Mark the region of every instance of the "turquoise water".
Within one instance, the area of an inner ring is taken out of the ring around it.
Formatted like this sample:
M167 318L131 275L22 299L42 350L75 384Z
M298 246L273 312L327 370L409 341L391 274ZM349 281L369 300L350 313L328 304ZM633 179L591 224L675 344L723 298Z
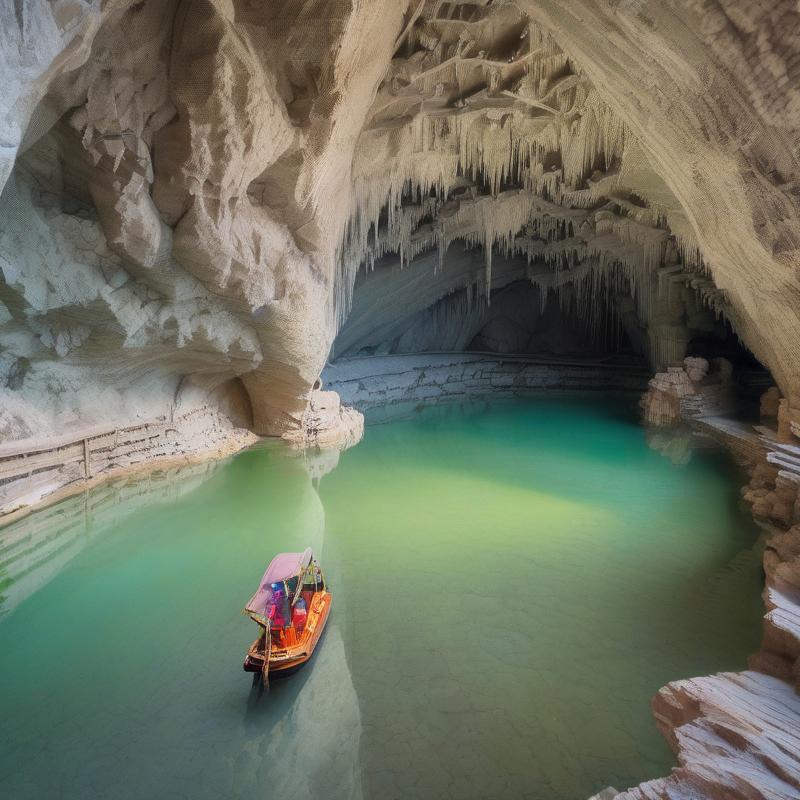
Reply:
M620 789L667 772L674 762L648 710L651 696L667 681L742 666L759 639L760 562L754 526L737 502L739 477L721 454L702 451L680 468L647 447L644 431L624 403L595 404L562 400L435 410L369 429L362 443L339 457L297 458L278 446L252 450L230 460L95 490L0 530L0 793L7 798L299 798L581 798L611 784ZM253 688L240 663L256 628L239 613L273 553L313 545L335 592L331 621L312 664L266 693Z

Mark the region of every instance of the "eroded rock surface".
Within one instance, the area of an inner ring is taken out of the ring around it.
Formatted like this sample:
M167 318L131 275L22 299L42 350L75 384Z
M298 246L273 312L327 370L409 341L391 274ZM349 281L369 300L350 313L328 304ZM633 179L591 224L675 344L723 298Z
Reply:
M682 360L691 337L714 331L723 317L771 371L792 404L798 387L797 164L797 10L791 2L534 2L346 2L179 0L122 0L101 4L25 0L2 9L4 93L0 110L0 216L0 376L3 386L2 436L9 439L59 432L71 426L165 416L177 405L199 405L245 395L248 407L241 423L257 432L300 437L313 385L343 324L337 354L496 347L503 351L582 347L549 334L559 313L599 347L621 335L659 371ZM354 284L356 316L348 320Z
M713 365L703 358L687 357L681 367L675 366L657 374L649 381L649 389L640 402L645 420L649 425L670 426L691 418L727 413L735 409L735 402L732 380L732 366L723 358L716 359Z
M680 765L669 777L647 782L633 789L616 795L617 800L690 800L694 798L767 798L771 800L794 800L800 790L800 697L786 682L756 672L722 674L676 682L662 689L653 701L653 709L658 723L678 755Z

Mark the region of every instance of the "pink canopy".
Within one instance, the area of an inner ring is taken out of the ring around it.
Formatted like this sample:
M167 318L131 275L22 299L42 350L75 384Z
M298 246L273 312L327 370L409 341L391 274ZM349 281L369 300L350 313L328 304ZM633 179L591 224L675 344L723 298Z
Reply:
M286 581L302 573L312 561L314 555L310 547L301 553L282 553L275 556L269 565L260 582L259 587L245 607L245 611L260 617L266 617L268 607L272 597L272 584Z

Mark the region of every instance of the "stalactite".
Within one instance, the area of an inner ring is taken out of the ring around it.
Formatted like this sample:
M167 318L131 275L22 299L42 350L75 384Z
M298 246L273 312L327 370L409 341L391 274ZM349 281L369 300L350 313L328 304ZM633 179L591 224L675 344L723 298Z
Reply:
M539 289L542 310L553 293L560 306L584 317L589 330L599 336L609 323L616 295L632 295L639 320L651 321L664 298L657 270L664 264L667 242L674 241L675 258L700 275L704 268L690 233L670 239L669 210L644 203L620 186L620 172L630 135L622 122L546 33L530 23L521 37L528 40L504 62L494 61L467 36L444 45L429 33L419 32L417 40L429 54L397 63L397 72L421 100L406 123L392 126L391 132L365 130L354 167L351 212L340 246L336 304L339 322L347 314L357 269L396 253L400 269L425 252L436 250L433 272L446 274L448 248L458 240L466 250L483 248L483 271L462 286L466 314L480 298L490 303L495 257L526 259L530 282ZM715 309L723 305L720 297L701 291L703 302ZM459 91L455 99L444 100L454 88Z

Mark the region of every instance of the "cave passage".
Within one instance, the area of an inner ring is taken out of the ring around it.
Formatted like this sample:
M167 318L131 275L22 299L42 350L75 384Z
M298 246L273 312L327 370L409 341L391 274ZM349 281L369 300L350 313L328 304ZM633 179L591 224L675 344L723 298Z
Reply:
M409 420L369 427L363 443L339 456L295 457L279 446L250 450L230 460L101 488L29 516L0 533L0 695L4 732L0 756L0 792L7 797L131 798L190 795L197 800L226 797L429 798L586 797L610 784L620 789L663 774L675 763L649 712L649 698L669 680L744 666L758 642L761 571L755 526L739 506L732 468L723 455L705 449L680 468L650 449L628 401L589 403L563 399L428 409ZM315 659L306 669L261 695L240 666L255 631L239 612L273 553L309 546L317 552L333 588L333 614Z

